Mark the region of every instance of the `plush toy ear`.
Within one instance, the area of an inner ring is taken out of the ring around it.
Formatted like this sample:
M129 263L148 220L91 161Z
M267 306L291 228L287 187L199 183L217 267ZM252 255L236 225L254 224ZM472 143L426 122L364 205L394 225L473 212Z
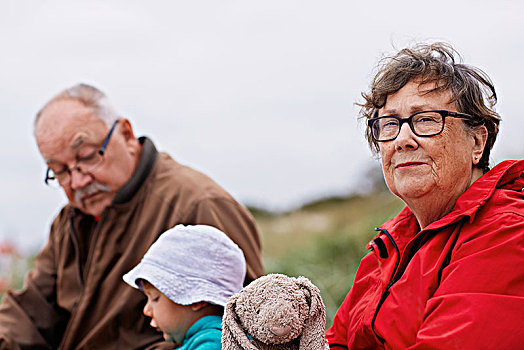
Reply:
M319 289L308 279L304 277L297 277L297 283L304 293L309 304L309 313L300 340L299 349L317 349L321 350L323 349L330 350L325 336L325 307L321 298Z
M222 349L227 350L243 350L245 349L256 350L249 340L245 332L242 328L235 310L236 308L236 302L240 295L239 293L238 293L229 298L224 310L224 314L222 322Z

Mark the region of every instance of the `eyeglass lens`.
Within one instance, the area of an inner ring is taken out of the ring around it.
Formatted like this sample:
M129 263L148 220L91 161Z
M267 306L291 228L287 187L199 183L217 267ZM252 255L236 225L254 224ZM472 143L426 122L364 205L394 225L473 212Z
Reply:
M96 150L89 155L78 160L73 167L69 169L65 169L55 172L51 169L49 169L48 177L51 179L56 179L62 185L67 185L71 182L72 171L78 171L82 173L88 173L92 171L101 164L103 158L100 154L98 150Z
M87 156L78 159L74 166L71 168L65 168L59 171L55 172L50 168L48 168L46 175L45 181L46 185L54 182L51 180L56 180L63 186L67 186L71 181L72 171L78 171L82 173L88 173L94 170L101 164L103 160L103 156L113 132L120 119L115 120L106 137L102 144L102 146L99 150L95 150Z
M400 131L401 125L403 122L407 122L414 133L419 136L432 136L441 132L443 128L443 118L441 114L436 112L421 112L406 119L402 119L395 117L381 117L374 121L372 128L374 138L380 141L393 139L397 137Z

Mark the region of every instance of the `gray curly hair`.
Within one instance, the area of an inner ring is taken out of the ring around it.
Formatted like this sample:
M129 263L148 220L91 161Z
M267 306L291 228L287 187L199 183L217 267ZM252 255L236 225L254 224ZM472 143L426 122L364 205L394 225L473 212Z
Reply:
M501 119L498 113L494 109L497 99L494 86L488 75L478 68L461 63L461 56L451 45L441 42L428 44L422 43L409 48L402 49L396 55L384 58L379 62L378 71L371 84L369 92L363 92L364 103L356 103L361 107L360 118L366 120L376 116L380 108L384 107L388 97L398 91L409 82L419 78L421 84L435 82L436 86L432 91L442 91L449 90L451 94L451 102L455 102L460 112L472 115L474 119L465 121L466 127L472 129L484 125L489 133L482 157L477 166L485 172L489 171L489 157L498 133L498 126ZM366 131L366 137L372 151L377 154L379 150L379 145L372 137L369 126Z

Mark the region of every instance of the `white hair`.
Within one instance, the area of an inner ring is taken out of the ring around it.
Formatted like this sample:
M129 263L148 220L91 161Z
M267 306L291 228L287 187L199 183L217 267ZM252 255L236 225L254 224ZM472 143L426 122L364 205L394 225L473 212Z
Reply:
M93 111L95 116L104 121L108 128L110 128L114 122L119 116L106 95L100 90L90 85L82 83L78 84L66 89L59 93L41 108L37 114L34 123L35 127L43 111L50 105L59 100L71 99L79 102Z

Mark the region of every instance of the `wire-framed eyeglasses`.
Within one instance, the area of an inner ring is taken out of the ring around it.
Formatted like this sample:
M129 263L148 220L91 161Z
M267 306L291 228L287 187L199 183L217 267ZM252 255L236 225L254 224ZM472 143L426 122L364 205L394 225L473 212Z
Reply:
M474 117L468 114L444 110L430 110L428 111L421 111L413 114L407 118L402 118L395 116L385 116L370 118L368 123L373 139L378 142L382 142L394 140L399 134L403 123L408 123L413 133L420 137L429 137L437 135L443 131L445 123L445 118L449 117L465 119L473 119Z
M97 168L103 161L104 157L103 157L113 132L120 119L117 119L113 124L102 144L101 148L94 151L86 156L78 158L75 164L70 168L66 167L59 171L54 171L48 167L46 173L45 179L44 181L46 185L54 185L67 186L71 183L72 173L75 170L83 174L88 174Z

